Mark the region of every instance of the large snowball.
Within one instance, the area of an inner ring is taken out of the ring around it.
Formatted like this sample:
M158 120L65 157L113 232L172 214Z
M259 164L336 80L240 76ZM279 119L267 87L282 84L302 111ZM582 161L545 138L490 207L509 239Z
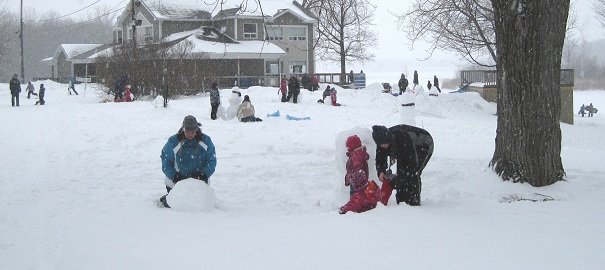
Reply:
M213 189L203 181L195 179L186 179L178 182L167 196L167 201L171 208L180 211L209 211L215 208L216 201L216 197Z

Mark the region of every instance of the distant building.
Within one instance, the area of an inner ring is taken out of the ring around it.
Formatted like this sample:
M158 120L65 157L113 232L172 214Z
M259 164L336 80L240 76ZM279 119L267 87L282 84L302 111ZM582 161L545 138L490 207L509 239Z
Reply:
M265 76L265 85L278 85L280 75L315 73L315 60L313 46L314 34L313 30L317 20L312 14L295 1L262 0L262 13L255 1L249 1L245 10L238 8L239 0L223 0L222 6L210 5L198 0L167 0L163 1L153 0L136 0L134 4L134 20L132 14L131 0L118 18L114 27L112 44L62 44L53 57L42 60L52 65L53 78L64 78L70 75L76 77L95 76L94 59L102 51L107 50L114 46L129 46L133 41L133 24L136 29L136 37L137 47L163 43L173 46L188 39L194 46L193 53L202 53L221 65L221 76Z

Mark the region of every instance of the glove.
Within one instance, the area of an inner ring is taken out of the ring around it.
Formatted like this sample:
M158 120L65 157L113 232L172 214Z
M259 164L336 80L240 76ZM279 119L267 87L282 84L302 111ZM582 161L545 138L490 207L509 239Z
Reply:
M203 173L198 175L193 175L192 178L197 179L203 181L207 183L208 181L208 177Z
M180 174L176 173L174 177L171 179L174 184L175 182L175 184L179 181L183 180L184 179Z

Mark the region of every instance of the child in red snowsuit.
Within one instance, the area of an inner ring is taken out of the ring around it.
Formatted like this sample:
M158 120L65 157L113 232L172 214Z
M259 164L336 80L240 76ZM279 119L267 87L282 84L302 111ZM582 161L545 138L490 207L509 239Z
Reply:
M125 88L125 93L124 98L115 100L115 102L132 102L130 86L131 85L127 85Z
M386 205L392 191L388 181L383 182L382 189L373 181L368 182L368 163L369 155L366 151L366 147L362 146L360 138L356 135L348 137L346 143L348 159L346 165L345 186L351 186L351 197L348 203L340 208L339 213L344 214L349 211L360 213L375 208L379 200Z
M341 106L341 104L337 103L337 98L336 96L337 92L335 88L332 88L330 91L331 102L333 106Z

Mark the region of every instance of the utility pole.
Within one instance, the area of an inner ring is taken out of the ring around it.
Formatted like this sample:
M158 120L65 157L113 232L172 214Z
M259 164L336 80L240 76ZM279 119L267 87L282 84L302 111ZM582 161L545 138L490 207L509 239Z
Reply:
M137 24L135 15L135 0L131 0L131 8L132 26L132 34L133 50L135 58L136 61L136 55L137 45L136 36L137 38L136 31L136 24Z
M132 32L133 54L133 61L135 66L137 63L137 38L136 29L137 23L135 9L135 4L141 5L140 4L141 2L137 0L131 0L131 10L132 28ZM132 89L136 91L137 88L136 83L136 78L133 73L135 73L134 70L131 72L132 78L131 76L132 84Z
M22 81L20 82L25 82L24 60L24 30L23 11L23 0L21 0L20 17L20 39L21 45L20 43L21 65L21 77Z

